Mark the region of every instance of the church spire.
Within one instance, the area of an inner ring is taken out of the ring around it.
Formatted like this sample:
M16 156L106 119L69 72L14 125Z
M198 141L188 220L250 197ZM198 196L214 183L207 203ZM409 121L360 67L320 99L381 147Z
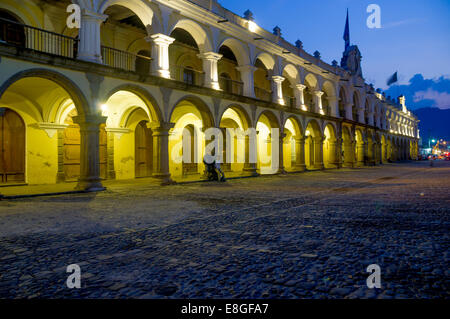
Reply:
M345 41L345 51L350 45L350 38L349 21L349 17L348 10L347 8L347 13L345 29L343 38Z

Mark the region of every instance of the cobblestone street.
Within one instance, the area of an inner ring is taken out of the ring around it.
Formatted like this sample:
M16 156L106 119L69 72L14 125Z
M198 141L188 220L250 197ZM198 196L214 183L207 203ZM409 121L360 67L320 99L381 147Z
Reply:
M197 183L165 187L116 185L101 193L79 194L0 201L0 298L9 298L261 298L450 298L449 248L450 212L450 162L436 162L433 168L426 162L413 162L403 164L392 164L369 168L320 171L288 175L231 180L226 183ZM71 264L78 264L82 270L81 289L68 289L66 267ZM366 267L377 263L381 268L381 289L368 289Z

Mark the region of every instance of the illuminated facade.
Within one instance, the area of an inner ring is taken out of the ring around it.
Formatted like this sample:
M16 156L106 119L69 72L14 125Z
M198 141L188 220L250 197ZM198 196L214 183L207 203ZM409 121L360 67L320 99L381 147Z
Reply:
M1 183L47 184L78 180L78 189L101 189L103 179L157 178L164 184L204 172L202 159L206 143L205 130L212 127L223 129L257 129L256 151L259 155L264 148L270 157L276 144L279 163L278 173L329 168L351 167L380 164L389 161L416 159L418 150L418 120L406 108L404 99L400 98L398 104L388 100L365 83L361 73L359 50L353 45L345 53L340 66L323 62L318 51L313 56L305 52L299 40L294 46L283 39L279 27L272 34L254 24L250 11L241 17L221 7L216 1L200 0L187 1L177 0L92 0L65 1L43 0L1 0L0 5L0 136L3 147L0 169ZM271 161L250 161L251 145L248 137L233 137L233 155L244 159L224 162L224 169L233 174L264 174ZM72 2L81 8L81 28L67 28L67 9ZM186 150L176 148L183 140L191 146L189 163L173 161L174 153L187 154ZM275 128L279 129L279 141L274 143L270 131ZM230 146L224 145L225 152L230 152Z

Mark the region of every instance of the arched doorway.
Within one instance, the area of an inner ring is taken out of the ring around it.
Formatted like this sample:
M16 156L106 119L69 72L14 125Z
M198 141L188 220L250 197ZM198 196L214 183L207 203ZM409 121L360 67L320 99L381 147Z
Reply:
M135 134L135 174L136 178L145 177L149 177L152 175L153 161L153 141L152 132L148 125L149 121L143 120L136 125Z
M200 98L188 96L184 98L176 104L170 116L170 122L175 124L169 139L169 166L171 175L175 178L180 178L187 177L194 174L202 174L204 171L203 157L206 146L211 140L205 141L205 133L207 129L213 127L213 117L207 105Z
M23 120L16 112L8 108L1 107L0 110L0 167L0 184L24 182L25 180L25 126Z
M305 158L306 166L308 170L315 170L324 168L323 161L323 144L321 132L320 127L315 120L311 120L308 124L306 128L305 135Z

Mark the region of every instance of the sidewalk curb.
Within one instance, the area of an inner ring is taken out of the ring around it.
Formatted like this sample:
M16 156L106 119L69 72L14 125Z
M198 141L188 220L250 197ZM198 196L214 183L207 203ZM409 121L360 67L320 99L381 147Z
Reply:
M16 195L5 196L0 194L0 201L3 200L8 200L24 198L44 197L45 196L56 196L63 195L80 194L91 193L105 191L106 189L105 187L104 189L98 190L78 190L62 192L44 193L36 194Z

